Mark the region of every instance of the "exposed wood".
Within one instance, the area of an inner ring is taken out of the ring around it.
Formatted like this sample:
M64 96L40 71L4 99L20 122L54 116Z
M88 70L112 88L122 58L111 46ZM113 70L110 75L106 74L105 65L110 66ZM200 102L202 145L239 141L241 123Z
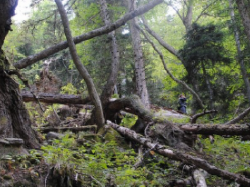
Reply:
M95 121L99 129L104 125L104 116L101 101L98 94L92 78L91 77L89 73L81 61L80 57L78 56L77 52L72 36L67 15L67 14L61 1L62 0L55 0L56 3L61 17L64 29L65 36L66 36L70 51L71 56L76 67L80 74L84 80L87 86L89 96L95 107L95 110L93 114L95 118Z
M79 95L72 95L60 94L42 93L38 93L37 92L36 97L40 102L52 104L54 103L63 104L86 104L90 102L90 98L86 98L84 99ZM24 102L28 102L35 101L37 100L34 98L32 93L24 91L22 91L21 94L22 97Z
M90 125L92 126L88 126L74 127L51 127L41 128L37 128L37 130L43 133L47 133L51 131L54 132L68 131L77 132L83 131L90 130L92 129L96 131L97 127L96 125Z
M75 44L77 44L95 37L103 35L115 30L120 27L124 25L128 21L139 15L143 14L153 8L157 5L163 2L163 0L152 0L147 4L137 9L126 14L121 18L115 22L111 24L91 31L73 38ZM14 67L18 69L22 69L35 63L38 61L48 57L51 55L56 53L68 47L68 45L67 40L56 45L46 49L36 54L29 56L26 58L21 60L14 64Z
M137 134L133 131L127 128L120 126L109 121L107 121L108 126L109 125L120 133L129 138L153 150L159 154L160 154L169 158L172 159L180 161L189 165L194 165L198 168L200 168L206 171L210 174L215 175L219 177L221 177L227 180L234 181L245 186L250 186L250 179L247 178L241 175L231 173L227 171L220 169L215 166L211 164L206 160L186 153L180 150L170 149L171 148L165 146L158 143L153 142L149 139Z
M227 124L225 125L234 124L240 121L241 120L250 113L250 107L248 108L236 117L235 118L231 120L224 124Z
M196 183L196 187L207 187L207 186L205 178L206 173L205 171L200 169L196 169L195 171L194 169L193 176L193 177Z

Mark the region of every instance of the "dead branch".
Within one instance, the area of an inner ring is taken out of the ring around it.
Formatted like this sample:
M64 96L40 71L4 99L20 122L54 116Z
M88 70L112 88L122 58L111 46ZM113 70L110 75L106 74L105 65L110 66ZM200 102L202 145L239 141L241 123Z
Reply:
M231 120L224 124L227 125L234 124L238 122L244 118L244 117L248 115L250 111L250 107L248 108L235 118Z
M250 186L250 179L248 179L244 176L236 174L231 173L227 171L220 169L213 165L212 165L205 160L201 158L187 154L179 150L171 149L158 143L151 142L151 140L144 137L135 133L135 132L127 128L123 127L120 126L109 121L107 121L108 126L109 125L120 133L137 142L149 148L154 150L157 153L175 160L181 161L189 165L194 165L198 168L204 169L204 170L213 175L215 175L223 178L227 180L234 181L245 186Z
M192 117L190 123L192 124L196 123L196 120L200 117L205 115L208 114L215 113L219 112L215 110L205 111L204 109L204 112L196 114L193 116Z

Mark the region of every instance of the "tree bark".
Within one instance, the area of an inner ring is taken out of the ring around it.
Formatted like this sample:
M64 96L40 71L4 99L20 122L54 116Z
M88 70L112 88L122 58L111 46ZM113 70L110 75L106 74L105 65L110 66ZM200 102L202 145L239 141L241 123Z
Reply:
M36 98L34 98L34 96L32 93L28 92L21 92L21 95L24 102L32 102L30 101L36 102L37 100L37 99L41 102L51 104L55 103L62 104L86 104L90 102L90 98L86 98L84 99L79 95L70 95L60 94L42 93L38 93L36 94Z
M227 171L218 168L208 162L207 160L194 156L191 155L179 150L171 149L165 146L158 143L152 143L152 141L142 136L137 134L133 131L127 128L120 126L109 121L107 121L108 126L109 125L120 133L129 138L151 149L159 154L160 154L174 160L181 161L186 164L191 165L193 165L204 170L213 175L215 175L231 181L236 181L236 182L245 186L250 186L250 179L247 178L241 175L231 173Z
M237 57L238 62L239 62L242 75L246 88L247 93L246 93L248 100L249 104L250 102L250 85L245 66L244 61L242 54L240 41L239 32L236 24L234 12L233 0L229 0L229 5L231 20L233 26L235 41L236 42L237 54L238 54Z
M109 33L107 37L110 38L111 38L111 57L112 59L111 72L108 79L106 84L102 92L101 97L100 97L104 108L105 108L111 97L113 93L114 89L115 86L117 82L117 78L119 69L120 59L120 55L119 53L117 41L115 35L115 31L113 31ZM105 24L106 25L110 25L111 23L110 17L108 11L106 0L100 0L101 8L101 12L102 18Z
M115 22L109 25L93 30L89 32L76 37L74 39L75 44L77 44L95 37L103 35L115 30L116 29L126 24L126 22L130 20L139 15L143 14L153 8L157 5L163 2L163 0L153 0L147 4L137 9L126 14L121 18ZM48 57L51 55L56 53L68 47L68 45L67 40L56 45L44 50L34 55L32 55L26 58L21 60L14 64L15 68L20 69L22 69L35 63L38 61Z
M2 0L0 3L0 107L0 138L19 138L23 139L25 147L32 148L39 148L40 146L36 137L35 133L31 127L31 122L29 117L28 112L22 102L22 99L19 92L19 85L8 75L9 67L9 63L5 56L4 51L3 53L2 47L5 37L10 29L11 20L11 16L13 16L18 0Z
M70 51L71 55L75 65L83 79L85 80L91 100L95 106L95 118L97 125L99 129L104 125L104 118L103 114L102 105L99 96L97 92L94 84L92 79L87 70L83 65L77 53L75 45L72 37L66 12L61 1L62 0L55 0L56 3L58 7L59 13L60 13L64 28L65 36L66 36Z
M236 0L236 4L237 4L240 15L243 23L245 32L248 39L249 44L250 42L250 22L249 7L245 4L244 0Z
M215 125L207 124L176 124L179 128L185 132L187 132L195 134L210 135L216 134L217 135L249 135L250 133L250 126L247 124L230 124L232 125L224 124L213 124Z
M148 92L146 82L145 70L145 66L143 57L143 53L141 45L141 41L140 32L137 30L136 25L138 21L137 18L135 18L131 20L129 24L130 28L130 32L131 34L133 47L135 58L134 57L135 63L135 71L134 69L135 75L136 89L136 93L141 99L146 108L150 108L150 104ZM138 2L134 1L128 0L128 9L131 10L137 9L136 8L136 3Z
M43 133L47 133L52 131L55 132L67 131L71 131L77 133L81 131L92 130L90 129L94 130L93 129L96 131L97 130L97 126L95 125L90 125L92 126L88 126L74 127L50 127L42 128L38 128L39 131Z

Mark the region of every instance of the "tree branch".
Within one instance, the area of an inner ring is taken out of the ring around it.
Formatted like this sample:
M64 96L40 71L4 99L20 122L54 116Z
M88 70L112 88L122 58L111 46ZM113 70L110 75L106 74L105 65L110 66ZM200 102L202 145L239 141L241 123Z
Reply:
M106 34L122 26L128 21L139 15L143 14L153 8L157 5L163 2L163 0L153 0L147 4L133 11L128 13L118 20L112 24L93 30L89 32L73 38L75 44L77 44L95 37L100 36L104 34ZM51 55L56 53L68 47L68 45L67 40L56 45L46 49L38 53L21 60L14 64L14 67L18 69L22 69L37 62L38 61L48 57Z
M154 44L141 28L137 25L137 28L141 31L144 36L152 46L157 53L158 53L163 64L164 68L170 77L176 82L184 86L187 90L191 92L197 100L201 107L204 108L204 106L200 98L196 92L191 88L183 81L180 80L175 77L174 76L167 67L166 63L165 62L164 58L162 54L157 48Z
M151 29L150 28L144 16L141 16L143 21L143 23L147 32L151 35L166 49L172 54L176 56L179 60L180 58L179 54L178 56L178 51L168 44L156 33Z
M235 118L231 120L224 124L227 125L234 124L240 121L241 120L250 113L250 107L248 108Z

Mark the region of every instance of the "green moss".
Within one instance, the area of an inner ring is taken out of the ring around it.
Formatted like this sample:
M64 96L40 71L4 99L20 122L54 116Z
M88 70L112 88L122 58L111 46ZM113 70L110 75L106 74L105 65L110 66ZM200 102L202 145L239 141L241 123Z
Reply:
M0 125L4 125L8 123L8 121L7 117L4 116L0 118Z

